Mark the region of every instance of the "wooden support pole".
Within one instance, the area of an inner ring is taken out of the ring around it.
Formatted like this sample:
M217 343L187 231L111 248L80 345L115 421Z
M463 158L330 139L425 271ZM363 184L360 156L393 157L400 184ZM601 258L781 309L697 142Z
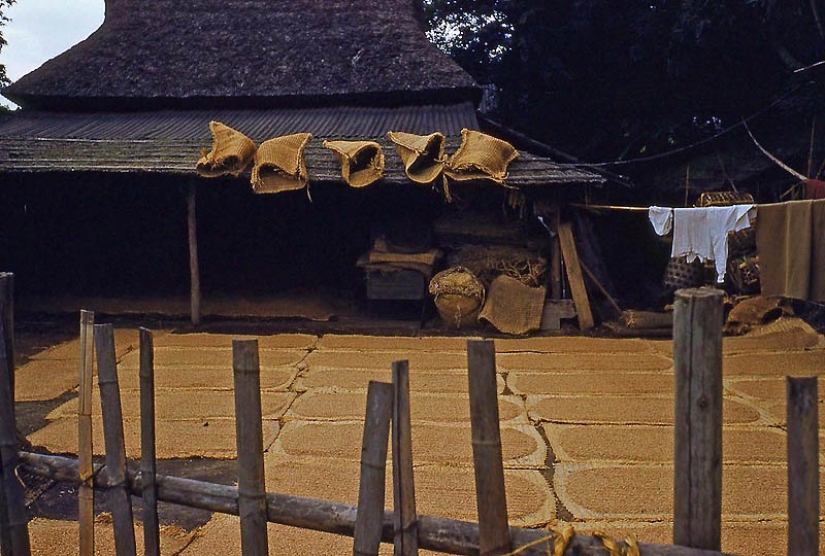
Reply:
M504 478L497 392L495 349L493 341L472 341L468 342L468 365L470 410L473 454L477 504L478 505L480 556L493 556L510 552L510 543Z
M92 408L92 393L94 366L94 312L80 310L80 351L78 401L78 467L80 484L78 490L79 556L94 556L94 510Z
M556 236L551 238L550 261L550 287L551 299L562 299L562 258L558 233L560 222L560 211L558 206L554 206L551 219L551 229L555 232Z
M788 477L788 556L819 556L819 524L820 508L818 414L817 377L805 378L786 377Z
M583 278L582 272L571 224L567 222L559 225L559 238L572 297L576 306L580 330L593 329L594 323L591 308Z
M189 256L190 276L191 321L194 326L200 325L201 319L201 296L198 253L197 234L196 201L197 186L193 181L189 186L187 198L187 212Z
M3 321L5 331L2 336L2 340L5 345L5 351L9 367L9 378L10 389L13 399L15 390L15 351L14 328L14 273L0 272L0 317Z
M295 527L353 537L357 511L354 505L282 494L267 493L267 515L270 522ZM195 508L238 516L238 487L169 476L157 475L158 500ZM471 555L479 553L479 526L475 523L440 517L421 515L419 519L419 544L422 549L453 554ZM59 456L21 452L21 463L27 473L60 481L77 482L77 459ZM645 556L723 556L720 552L699 550L680 546L639 543L639 547ZM564 554L583 556L605 556L605 547L600 539L586 535L575 535ZM514 547L521 547L548 537L547 530L513 527L509 529ZM383 515L382 542L392 543L394 538L393 513L387 510ZM542 542L520 552L520 556L547 556L547 542ZM95 486L106 489L109 484L106 468L96 464ZM142 492L140 473L130 471L130 482L133 494L140 496ZM619 542L619 548L626 551L625 543Z
M394 550L395 556L418 556L418 532L415 496L412 448L409 377L409 363L405 360L393 362L392 369L394 396L392 423L392 458L394 501L394 527L395 531Z
M674 324L675 413L674 430L675 443L674 460L674 544L719 551L721 543L722 465L722 352L723 292L712 288L678 290L675 295Z
M353 555L358 556L378 556L382 535L384 510L386 465L390 423L392 417L394 392L392 384L370 381L368 386L366 412L362 442L361 467L357 513L354 534Z
M153 350L153 337L151 331L145 328L140 328L140 364L139 377L140 381L141 433L141 467L144 534L144 556L160 556L160 538L157 502L156 471L156 453L154 375Z
M267 515L263 452L262 413L260 386L260 370L258 346L257 340L233 340L233 360L237 447L239 507L241 534L241 548L244 556L264 556L268 554Z
M6 350L5 342L0 341L0 458L2 474L2 490L4 494L6 521L3 525L7 530L10 542L8 554L15 556L28 556L31 552L28 528L28 518L25 502L25 493L16 473L19 461L16 425L13 408L14 400L10 377L13 364ZM0 319L0 336L5 337L6 319Z
M113 325L109 324L95 324L94 335L98 365L98 381L101 397L106 463L112 486L109 496L112 501L112 514L117 556L135 556L136 550L133 517L128 481L121 402L119 392Z

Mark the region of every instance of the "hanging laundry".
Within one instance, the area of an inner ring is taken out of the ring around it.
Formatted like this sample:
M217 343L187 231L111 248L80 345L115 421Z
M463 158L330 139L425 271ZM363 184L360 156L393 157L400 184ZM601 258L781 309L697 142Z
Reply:
M798 299L825 302L825 200L809 200L763 205L759 205L759 221L757 227L756 240L759 259L760 277L763 296L781 296Z
M650 206L648 212L649 218L657 234L661 236L668 234L672 230L673 213L673 209L668 207Z
M725 277L728 248L727 241L729 232L742 230L751 226L749 213L755 206L751 204L723 207L681 208L673 209L672 223L673 235L671 258L686 256L688 264L699 258L702 262L714 259L718 282L723 282ZM650 207L649 214L652 224L659 235L664 235L670 230L671 224L667 210L660 207Z
M810 200L821 199L825 199L825 181L820 180L816 179L808 179L806 182L806 199Z

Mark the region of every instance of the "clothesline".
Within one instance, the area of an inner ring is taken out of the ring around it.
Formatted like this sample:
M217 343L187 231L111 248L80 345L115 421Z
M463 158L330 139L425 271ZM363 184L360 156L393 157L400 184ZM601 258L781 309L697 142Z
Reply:
M622 211L639 212L643 212L647 213L649 211L649 207L620 206L610 205L588 205L575 203L571 203L571 206L588 209L595 210L613 210Z

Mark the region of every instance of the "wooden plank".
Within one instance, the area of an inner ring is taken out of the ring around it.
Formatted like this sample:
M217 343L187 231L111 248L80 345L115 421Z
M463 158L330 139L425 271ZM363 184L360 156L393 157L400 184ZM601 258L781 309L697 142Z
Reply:
M346 536L353 536L357 511L354 505L282 494L267 493L267 518L273 523ZM169 476L157 475L158 500L224 514L238 515L238 487ZM421 515L419 519L419 543L421 549L452 554L479 554L479 524L440 517ZM27 473L60 481L77 482L77 459L59 456L21 452L22 467ZM520 552L520 556L547 556L547 543L538 541L547 538L547 530L510 527L510 533L514 547L522 547L530 543L538 543ZM721 552L700 550L680 546L639 543L639 547L645 556L723 556ZM605 556L604 544L597 537L575 534L564 554L584 556ZM393 513L387 510L383 515L382 541L390 543L394 539ZM142 489L140 473L130 470L130 482L133 494L140 496ZM98 463L96 468L95 485L102 488L108 488L107 474ZM619 541L619 549L626 551L626 543Z
M201 295L197 235L196 200L197 185L194 183L190 183L187 197L187 216L189 255L190 277L190 289L191 321L194 326L200 325L201 319Z
M243 556L264 556L268 554L267 517L263 451L262 414L260 386L260 369L258 345L257 340L233 340L233 366L236 420L236 434L238 461L238 506L241 519L241 548Z
M472 444L479 526L480 556L494 556L510 552L510 544L500 431L494 342L488 340L472 341L468 342L468 373Z
M112 486L109 496L112 503L112 512L115 540L116 556L136 556L136 543L134 531L133 514L128 483L121 402L119 392L113 328L112 324L95 324L94 335L98 365L98 382L101 396L106 464Z
M675 297L674 320L674 345L675 403L674 426L675 447L674 456L674 544L718 551L721 545L722 473L722 354L723 292L714 288L677 290Z
M555 300L562 298L562 268L561 259L562 257L558 233L560 221L560 212L558 206L554 206L552 211L551 222L551 229L555 231L556 235L551 238L550 263L550 290L551 298Z
M361 469L357 513L354 532L353 552L354 556L377 556L382 538L384 510L386 462L394 395L392 384L370 381L368 385L366 412L362 444Z
M22 484L16 474L19 462L16 425L14 413L14 396L10 388L11 382L10 377L13 364L6 350L5 342L0 341L0 470L2 470L2 484L0 488L4 493L7 521L3 525L7 528L10 544L8 554L15 556L28 556L31 552L25 496ZM0 319L0 337L5 337L6 319Z
M93 476L92 393L94 365L94 312L80 310L80 348L78 400L78 467L80 484L78 490L79 556L93 556L95 543L94 532L94 501Z
M582 269L591 280L593 283L606 298L616 312L618 317L621 317L623 311L616 301L610 294L584 262L580 263Z
M576 306L580 330L593 329L594 323L591 308L583 278L572 229L572 225L568 222L559 225L559 237L561 249L565 264L568 281L570 285L572 297Z
M140 367L139 371L140 389L141 457L143 515L144 531L144 556L160 556L160 540L156 484L155 480L156 470L155 398L154 391L153 337L151 331L141 326L140 331Z
M786 377L788 478L788 556L819 556L819 523L820 509L818 412L817 376L802 378Z
M394 550L395 556L418 556L418 531L415 498L411 429L409 376L409 363L405 360L393 362L392 366L394 395L392 422L392 464L393 474L395 531Z

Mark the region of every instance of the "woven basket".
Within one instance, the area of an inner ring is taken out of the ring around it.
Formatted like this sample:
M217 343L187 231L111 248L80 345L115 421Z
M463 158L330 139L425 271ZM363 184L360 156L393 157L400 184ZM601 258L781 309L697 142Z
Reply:
M663 282L666 287L674 289L691 288L701 286L705 280L705 274L704 265L698 259L691 263L687 263L685 257L681 258L672 258L668 263Z
M478 315L485 298L485 291L483 286L473 273L463 267L458 266L442 271L435 275L430 282L429 289L439 314L445 324L458 328L467 327L477 323Z
M759 292L761 288L760 283L760 276L757 256L745 256L743 257L729 260L728 265L728 274L734 286L739 293L744 294L754 294Z
M752 204L755 202L752 195L745 192L723 191L707 192L701 194L698 201L697 206L701 207L716 206L729 206L741 204Z

